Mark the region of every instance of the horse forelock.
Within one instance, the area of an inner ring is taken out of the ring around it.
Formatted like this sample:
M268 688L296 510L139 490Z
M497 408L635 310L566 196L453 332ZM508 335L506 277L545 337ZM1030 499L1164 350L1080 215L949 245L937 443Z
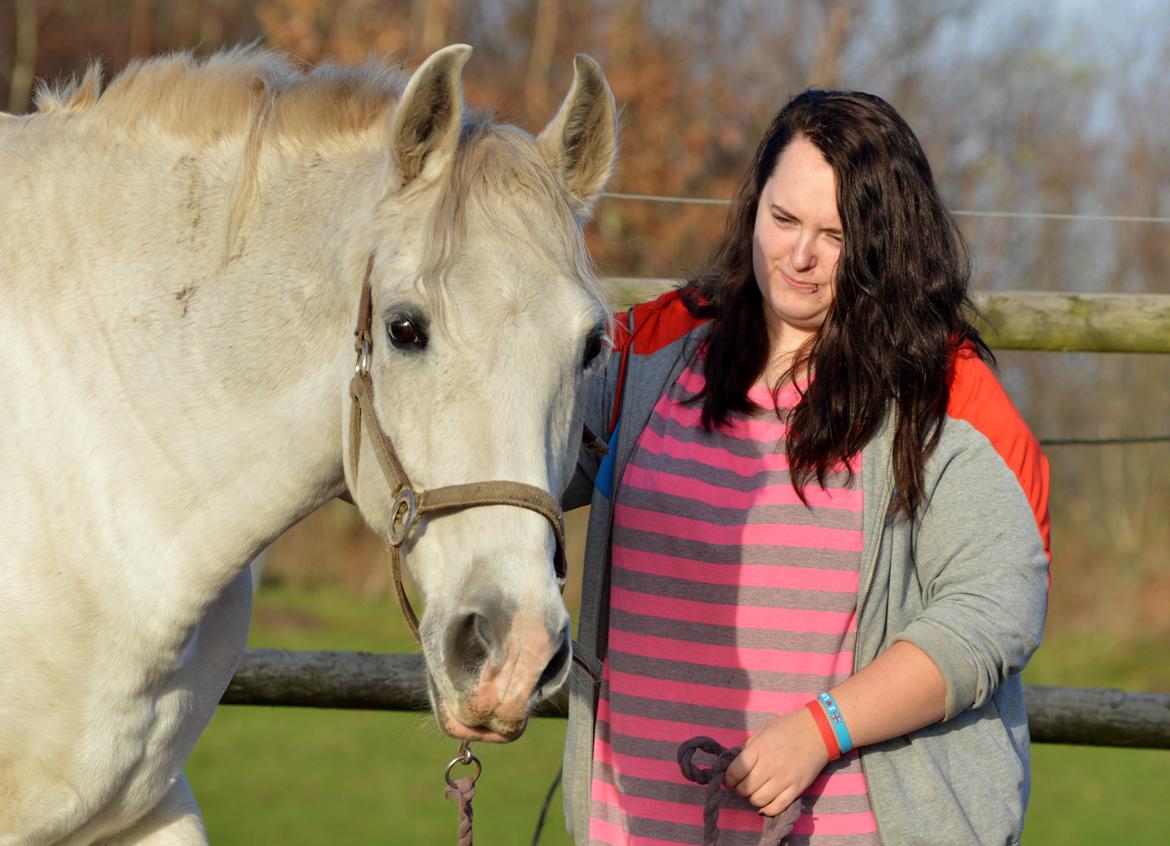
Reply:
M455 156L437 190L438 196L428 217L416 283L438 315L443 312L443 301L452 287L448 282L460 258L456 246L468 243L467 232L472 216L491 223L491 229L564 270L564 274L581 285L601 313L608 313L606 299L586 249L583 234L566 189L543 158L530 135L513 126L494 123L489 115L474 112L466 117Z

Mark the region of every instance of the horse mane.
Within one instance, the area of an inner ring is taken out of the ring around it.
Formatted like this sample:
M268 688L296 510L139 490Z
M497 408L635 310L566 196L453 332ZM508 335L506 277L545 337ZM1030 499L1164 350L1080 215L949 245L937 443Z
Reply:
M188 51L132 62L103 87L101 63L93 62L81 77L38 89L35 101L38 116L64 115L96 121L104 130L125 133L162 130L198 144L212 144L230 135L244 137L244 158L228 221L225 259L230 262L235 243L256 194L259 157L265 142L278 139L303 149L348 137L361 149L388 149L390 116L409 78L400 68L372 60L356 68L329 63L309 68L271 51L247 46L220 51L200 60ZM431 213L418 282L434 305L441 309L454 249L465 234L469 209L495 216L502 201L516 211L521 220L512 235L535 251L556 256L594 297L605 302L565 190L526 133L511 126L496 124L490 114L465 109L460 143ZM536 234L549 232L551 221L559 242L554 246ZM523 197L531 201L531 210L514 200ZM525 220L536 209L539 219Z
M310 69L294 65L288 57L255 47L238 47L199 59L188 51L132 62L103 87L101 62L91 63L82 77L38 89L35 100L37 114L64 113L89 116L127 131L147 126L210 143L229 133L253 130L259 119L265 131L297 138L302 141L359 132L383 122L400 95L406 78L400 70L372 60L356 68L327 63Z

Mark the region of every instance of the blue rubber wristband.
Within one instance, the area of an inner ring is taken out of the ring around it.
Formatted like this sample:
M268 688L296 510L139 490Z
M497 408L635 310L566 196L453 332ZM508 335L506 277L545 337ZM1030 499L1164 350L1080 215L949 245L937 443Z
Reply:
M853 743L840 710L830 693L824 691L816 697L824 709L842 755L846 754L853 749Z

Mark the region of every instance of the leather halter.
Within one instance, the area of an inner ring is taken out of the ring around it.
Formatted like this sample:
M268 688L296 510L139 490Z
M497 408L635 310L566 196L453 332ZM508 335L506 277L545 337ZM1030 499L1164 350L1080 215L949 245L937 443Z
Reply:
M395 590L403 614L416 640L421 643L418 618L409 601L402 582L402 548L424 515L457 511L472 507L494 505L509 505L527 509L543 516L551 525L556 542L554 569L559 587L563 590L567 574L563 514L558 501L546 490L524 483L512 481L492 481L453 485L427 490L415 489L399 460L391 440L381 428L375 415L373 401L373 384L369 373L372 345L371 321L372 317L371 278L374 256L370 254L364 278L355 335L356 367L350 386L351 399L350 452L355 482L358 475L362 430L364 429L392 494L388 532Z

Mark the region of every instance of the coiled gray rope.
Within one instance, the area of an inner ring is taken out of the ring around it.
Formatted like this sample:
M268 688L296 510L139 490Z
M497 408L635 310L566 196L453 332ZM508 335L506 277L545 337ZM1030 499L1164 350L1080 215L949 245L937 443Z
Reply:
M704 846L718 846L718 820L724 772L741 751L740 747L727 749L710 737L698 736L680 744L677 753L677 759L683 776L694 783L708 787L703 813L704 825ZM795 823L801 812L800 801L795 801L779 815L766 819L764 832L769 843L780 844L792 831ZM716 757L713 763L705 769L692 763L695 751L703 751Z

